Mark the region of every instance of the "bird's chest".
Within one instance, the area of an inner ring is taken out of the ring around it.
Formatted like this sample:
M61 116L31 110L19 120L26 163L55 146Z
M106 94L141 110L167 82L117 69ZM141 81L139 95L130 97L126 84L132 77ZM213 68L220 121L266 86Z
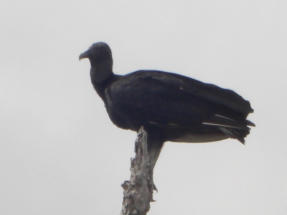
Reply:
M114 124L119 127L125 129L137 130L137 127L139 127L135 125L132 115L133 115L133 111L128 108L127 106L123 106L122 102L121 102L116 98L113 97L109 90L106 90L105 95L105 103L106 109L108 113L109 117Z

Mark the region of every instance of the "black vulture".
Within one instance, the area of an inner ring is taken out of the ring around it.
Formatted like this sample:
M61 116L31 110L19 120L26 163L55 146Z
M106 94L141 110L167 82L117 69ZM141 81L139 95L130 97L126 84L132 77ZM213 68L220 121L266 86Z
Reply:
M96 91L103 101L111 121L117 126L124 129L130 129L137 132L142 125L148 133L148 149L154 166L164 142L166 141L183 142L206 142L222 140L228 138L234 138L243 143L250 130L249 126L255 126L252 122L246 119L249 113L253 112L249 102L233 91L228 89L224 89L212 84L204 83L194 79L173 73L154 70L141 70L130 73L126 75L117 75L113 73L113 62L111 49L105 42L96 42L88 50L80 55L79 59L88 58L91 65L90 74L92 83Z

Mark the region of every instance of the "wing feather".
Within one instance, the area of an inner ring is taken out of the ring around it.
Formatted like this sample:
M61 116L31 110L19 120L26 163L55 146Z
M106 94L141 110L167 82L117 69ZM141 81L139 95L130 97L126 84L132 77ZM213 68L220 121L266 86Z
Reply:
M201 123L203 122L243 128L247 127L245 119L248 114L253 111L249 103L233 91L221 88L214 85L208 84L180 75L158 71L138 71L128 75L114 83L110 90L110 94L113 98L111 100L116 103L118 108L126 112L127 116L137 117L142 121L151 121L160 124L176 124L182 126L188 126ZM244 119L244 122L238 123L238 119ZM214 117L216 113L218 116Z

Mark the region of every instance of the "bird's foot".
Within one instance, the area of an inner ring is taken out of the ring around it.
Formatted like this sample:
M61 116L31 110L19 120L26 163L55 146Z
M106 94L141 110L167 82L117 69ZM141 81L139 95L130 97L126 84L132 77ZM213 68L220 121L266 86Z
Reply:
M154 191L158 192L158 190L155 184L153 182L152 185L153 190L156 190Z

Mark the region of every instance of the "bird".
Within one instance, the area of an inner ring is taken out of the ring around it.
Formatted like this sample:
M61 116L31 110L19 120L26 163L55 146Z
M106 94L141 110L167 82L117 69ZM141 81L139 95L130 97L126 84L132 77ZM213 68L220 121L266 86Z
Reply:
M248 115L254 111L251 106L250 102L232 90L219 87L213 84L207 83L185 76L170 72L155 70L139 70L123 75L114 74L113 69L113 59L111 49L107 43L103 42L96 42L78 57L80 60L86 58L90 61L90 76L93 87L103 101L109 117L112 122L120 128L132 130L137 132L143 126L147 133L147 143L152 167L154 167L164 143L168 141L176 142L197 143L212 142L230 138L236 139L244 144L245 138L249 133L250 127L256 125L247 119Z

